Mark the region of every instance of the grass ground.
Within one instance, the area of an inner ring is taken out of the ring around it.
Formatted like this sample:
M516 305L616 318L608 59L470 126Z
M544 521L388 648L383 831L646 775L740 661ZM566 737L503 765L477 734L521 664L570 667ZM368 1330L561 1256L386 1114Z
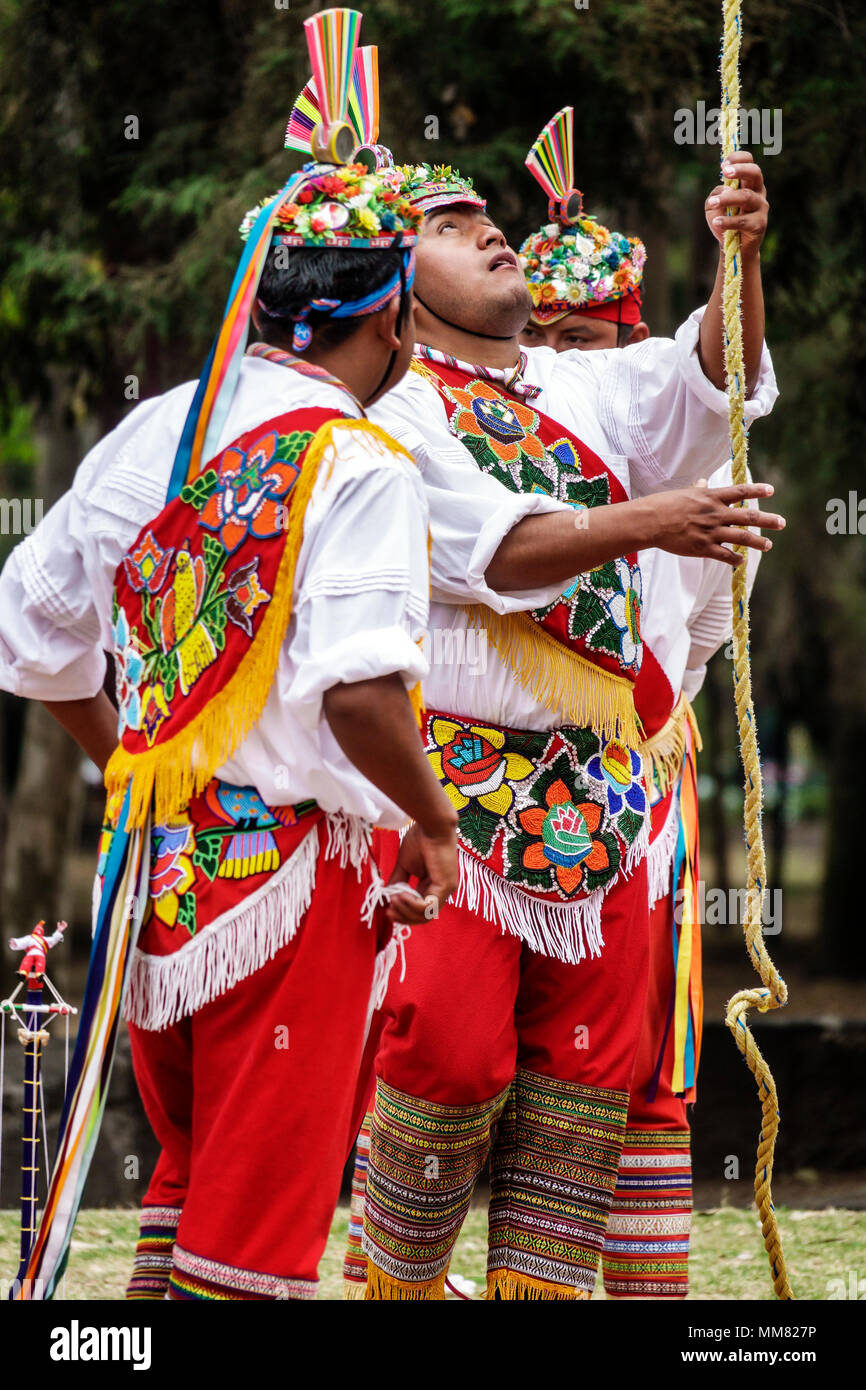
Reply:
M756 1215L747 1210L718 1209L697 1212L693 1220L690 1298L701 1299L771 1300L773 1295ZM798 1299L825 1300L833 1291L835 1279L848 1289L852 1271L859 1280L866 1243L866 1212L843 1209L803 1210L780 1207L779 1214L789 1275ZM137 1234L137 1214L130 1210L87 1210L81 1213L65 1280L66 1299L107 1300L122 1299ZM479 1292L483 1289L486 1245L486 1219L482 1205L469 1213L451 1266L455 1273L475 1281ZM342 1206L336 1213L329 1242L320 1269L320 1298L335 1300L342 1298L342 1264L349 1210ZM8 1279L14 1275L17 1259L17 1213L0 1211L0 1268Z

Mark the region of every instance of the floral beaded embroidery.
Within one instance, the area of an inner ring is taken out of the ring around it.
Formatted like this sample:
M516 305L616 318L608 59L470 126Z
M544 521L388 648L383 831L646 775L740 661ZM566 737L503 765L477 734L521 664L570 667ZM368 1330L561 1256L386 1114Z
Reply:
M426 723L426 749L431 766L459 813L458 838L462 848L521 888L568 901L606 887L615 878L646 820L647 799L640 756L616 740L604 740L590 730L564 729L552 733L503 730L431 713Z
M540 438L541 415L526 403L507 397L491 382L475 378L462 387L439 379L423 364L423 373L433 378L449 410L449 429L462 441L483 473L489 473L515 493L541 493L581 510L611 503L611 488L605 471L587 477L576 442L564 436L546 443ZM642 593L639 567L623 557L577 577L554 603L531 613L536 622L551 619L557 629L564 627L568 640L610 661L621 674L635 677L641 664L640 612Z
M123 561L123 571L137 609L122 607L115 591L113 612L119 733L141 731L151 747L163 723L171 716L178 688L184 698L225 648L227 622L239 629L247 640L254 636L254 615L272 598L259 573L261 558L257 553L233 565L232 558L247 541L266 541L284 532L288 497L299 474L301 457L313 434L309 431L281 435L273 430L256 439L246 451L234 445L224 450L217 464L181 490L180 503L197 519L198 537L193 529L174 546L160 545L152 529L146 530Z

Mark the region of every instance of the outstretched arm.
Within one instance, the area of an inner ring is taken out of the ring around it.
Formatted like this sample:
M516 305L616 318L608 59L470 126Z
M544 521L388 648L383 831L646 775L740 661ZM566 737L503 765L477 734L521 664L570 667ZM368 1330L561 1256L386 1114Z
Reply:
M491 588L518 590L565 582L628 552L656 546L675 554L711 558L736 567L743 559L727 546L741 545L764 552L772 547L772 541L743 528L750 527L779 530L785 526L781 516L735 505L743 501L772 496L773 488L768 484L749 484L719 488L698 487L651 495L634 501L612 504L568 515L527 516L505 536L485 574Z

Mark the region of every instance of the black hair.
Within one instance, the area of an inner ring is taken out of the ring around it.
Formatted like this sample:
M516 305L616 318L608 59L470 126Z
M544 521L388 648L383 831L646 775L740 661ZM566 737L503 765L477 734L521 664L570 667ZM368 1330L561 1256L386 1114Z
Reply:
M402 252L396 249L366 250L290 247L276 245L271 247L258 288L258 325L262 336L277 345L287 344L290 348L295 316L314 298L338 299L344 302L361 299L382 287L399 271ZM333 318L325 312L311 311L306 321L324 347L334 347L351 337L361 325L360 317ZM398 328L402 326L408 310L408 294L402 306Z
M617 325L617 348L624 347L629 342L635 325L619 322Z

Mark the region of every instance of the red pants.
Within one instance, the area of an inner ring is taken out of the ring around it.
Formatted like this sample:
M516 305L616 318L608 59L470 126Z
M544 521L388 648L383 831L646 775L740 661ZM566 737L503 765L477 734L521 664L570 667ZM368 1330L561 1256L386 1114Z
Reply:
M498 1128L491 1154L489 1297L586 1297L594 1282L625 1126L628 1092L643 1012L647 969L647 884L644 864L608 894L601 924L606 945L601 956L572 966L534 953L500 927L462 909L446 906L437 922L412 932L404 983L391 981L377 1063L378 1083L373 1117L365 1212L365 1247L370 1263L368 1298L443 1298L445 1272L476 1181Z
M162 1152L143 1203L141 1243L130 1296L217 1299L301 1299L315 1295L318 1263L325 1246L338 1197L343 1167L360 1112L356 1094L377 945L377 932L361 923L361 907L371 876L367 866L361 876L320 852L313 900L295 937L267 964L191 1016L157 1033L130 1026L134 1069L144 1104Z

